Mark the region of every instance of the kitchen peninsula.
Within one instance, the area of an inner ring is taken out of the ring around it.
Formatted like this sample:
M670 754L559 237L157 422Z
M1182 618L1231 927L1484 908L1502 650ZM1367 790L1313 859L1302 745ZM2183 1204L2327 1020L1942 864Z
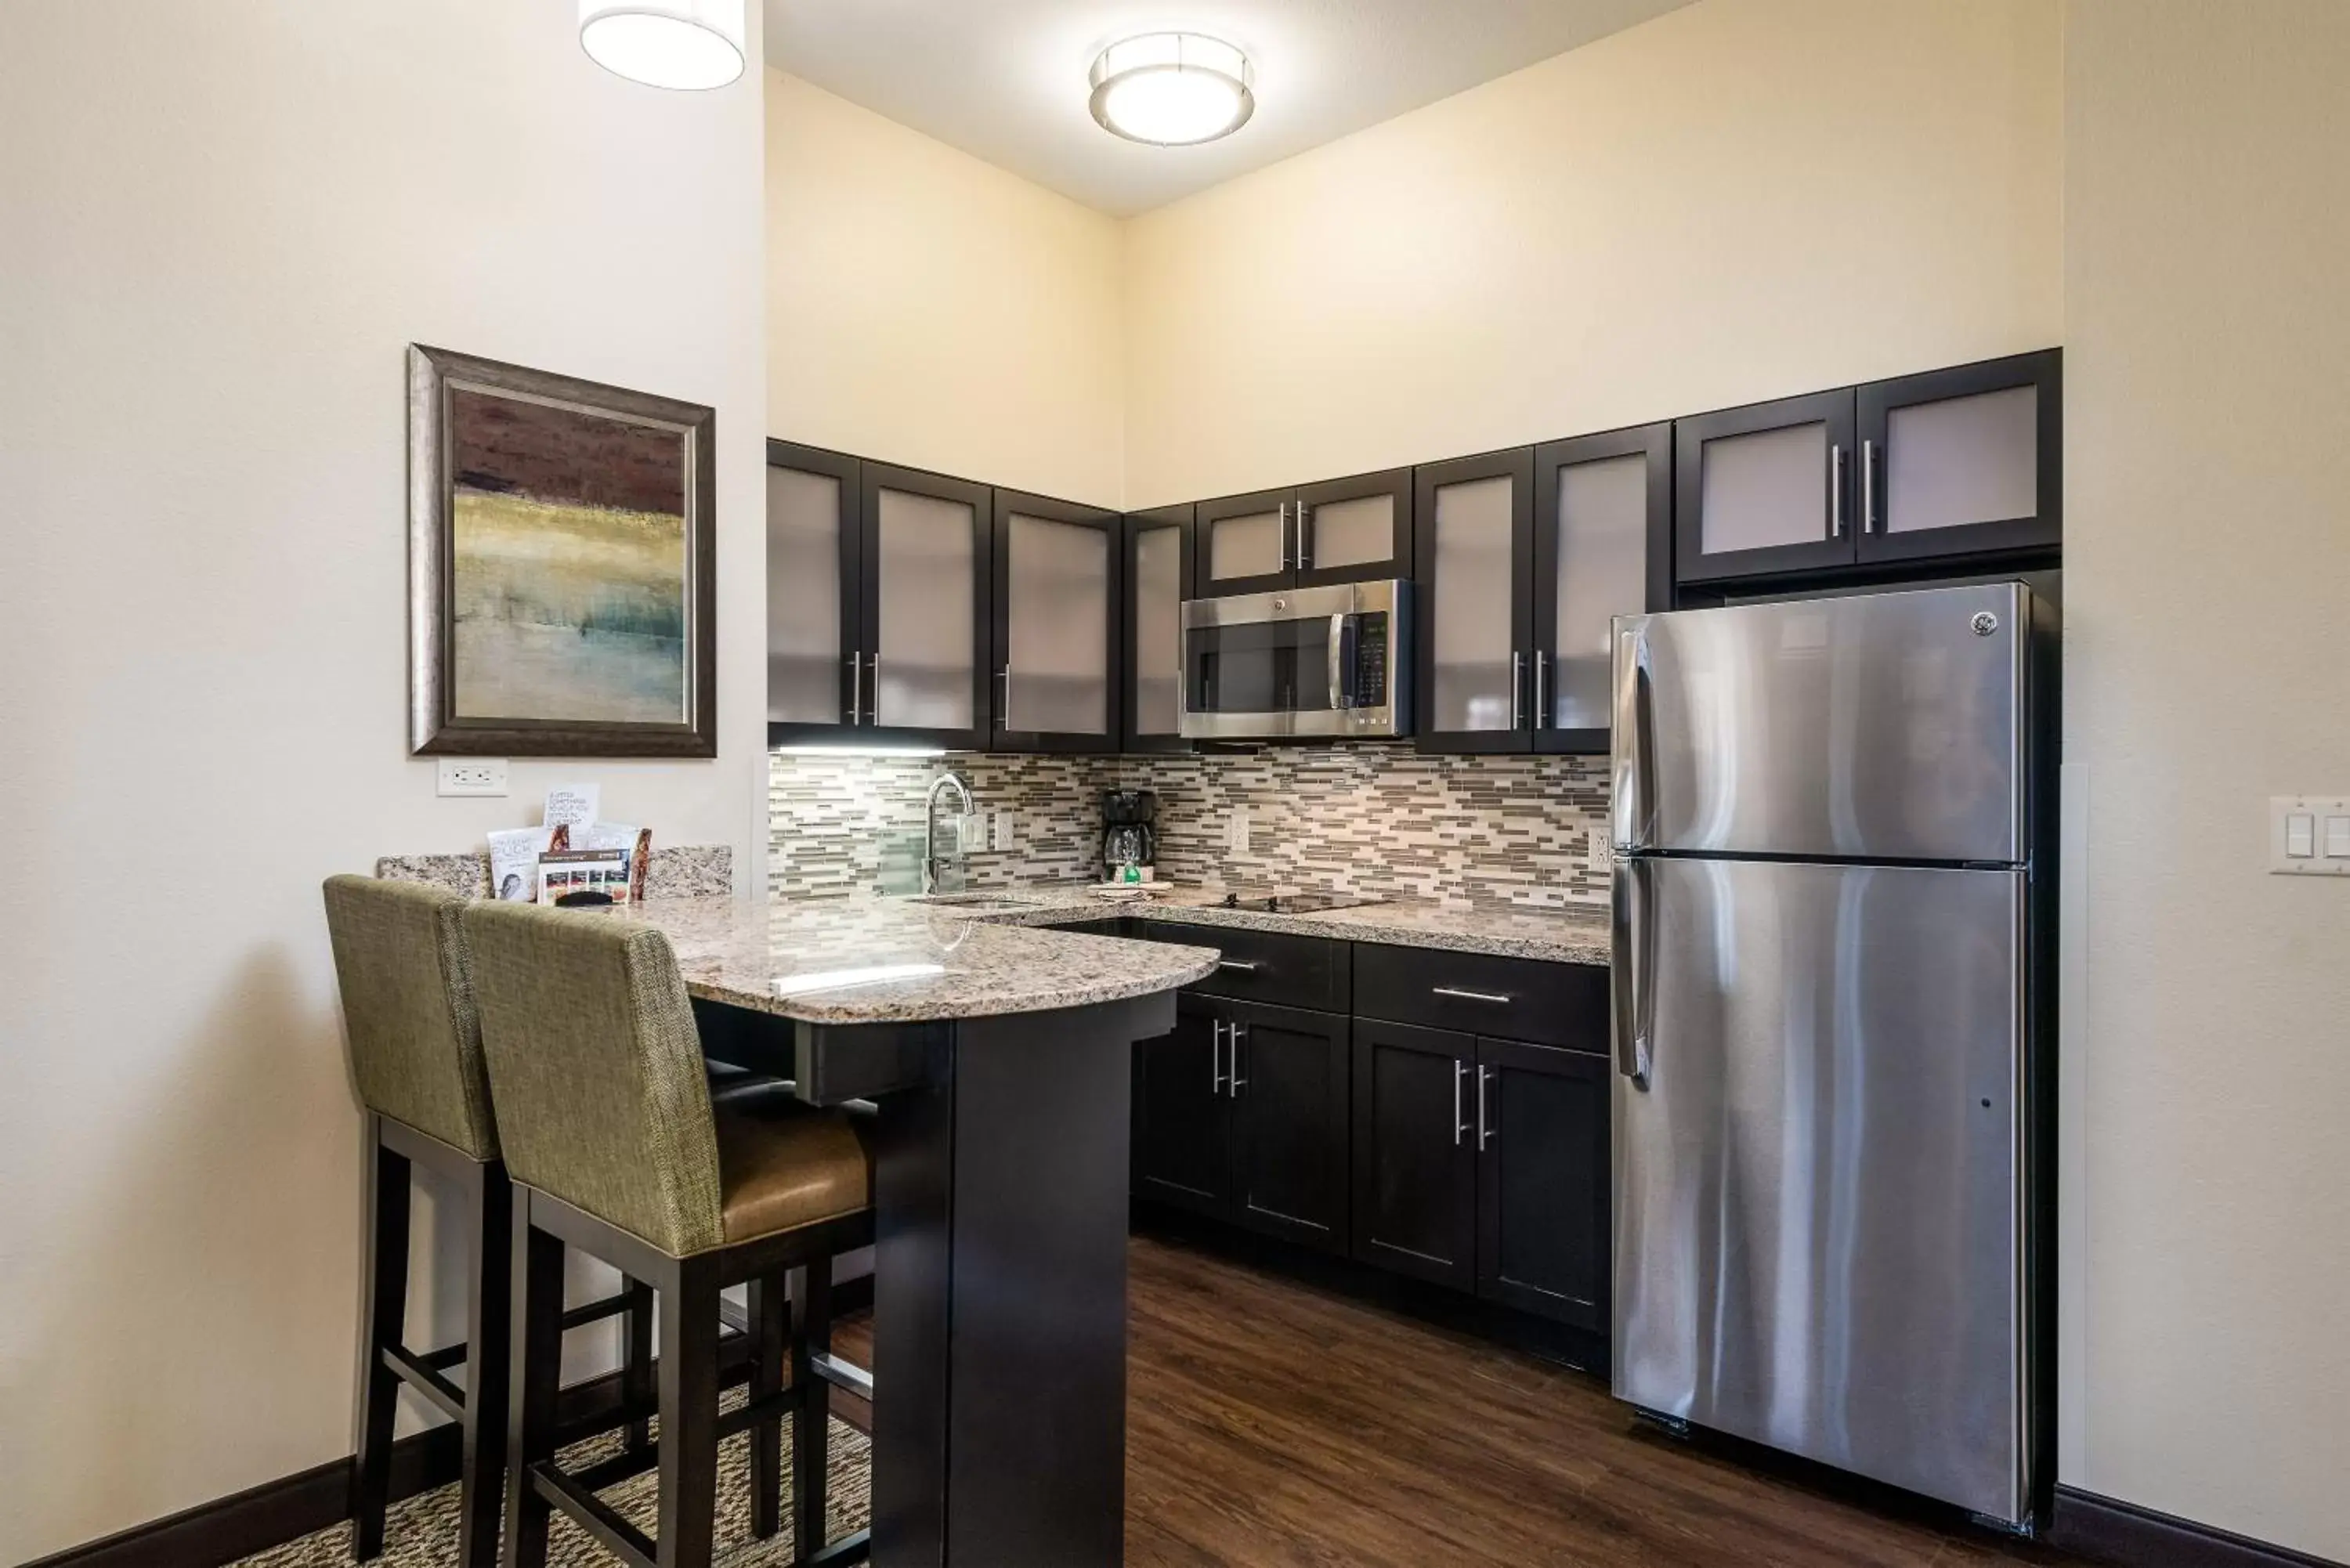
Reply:
M875 1401L874 1560L882 1563L1034 1562L1107 1567L1123 1560L1129 1045L1173 1026L1176 990L1214 971L1214 950L982 924L947 906L868 899L755 906L714 897L659 899L610 915L659 927L675 950L708 1051L729 1063L792 1076L801 1098L821 1105L874 1099L875 1357L888 1393Z

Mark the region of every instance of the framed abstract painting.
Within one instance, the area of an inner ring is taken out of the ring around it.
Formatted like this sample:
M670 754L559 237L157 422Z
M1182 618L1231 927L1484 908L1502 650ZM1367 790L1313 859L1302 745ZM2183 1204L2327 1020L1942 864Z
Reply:
M409 348L411 753L418 754L712 757L715 755L714 411L710 408L414 345Z

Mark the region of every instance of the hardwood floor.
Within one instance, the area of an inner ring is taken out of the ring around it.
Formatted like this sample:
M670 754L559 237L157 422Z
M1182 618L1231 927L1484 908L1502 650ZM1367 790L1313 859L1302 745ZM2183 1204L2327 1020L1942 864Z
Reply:
M1974 1532L1953 1515L1895 1493L1740 1448L1676 1441L1639 1428L1596 1379L1161 1240L1131 1242L1127 1563L1136 1568L1324 1564L1369 1568L1586 1565L1590 1568L1950 1567L2019 1562L2064 1565L2079 1560ZM843 1355L869 1365L867 1324L852 1319L836 1336Z

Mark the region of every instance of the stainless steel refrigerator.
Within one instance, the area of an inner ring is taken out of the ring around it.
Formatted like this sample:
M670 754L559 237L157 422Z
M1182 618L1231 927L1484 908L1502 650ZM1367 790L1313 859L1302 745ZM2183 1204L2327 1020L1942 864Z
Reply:
M1989 1520L2028 1528L2041 1495L2049 1407L2045 1339L2053 1021L2055 611L2021 582L1687 610L1617 620L1614 742L1614 1393L1655 1416L1736 1435L1960 1505Z

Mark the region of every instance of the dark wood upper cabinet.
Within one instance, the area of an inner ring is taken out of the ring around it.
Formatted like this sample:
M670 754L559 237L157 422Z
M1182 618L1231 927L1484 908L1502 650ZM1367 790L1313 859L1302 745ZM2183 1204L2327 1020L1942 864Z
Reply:
M2052 349L1865 385L1858 389L1858 559L1864 563L1914 561L1950 556L2046 550L2062 543L2062 355Z
M1120 638L1125 557L1120 517L1110 511L1000 489L993 493L992 703L994 749L1020 752L1115 752L1120 738Z
M1123 526L1124 611L1121 633L1121 750L1132 753L1188 751L1191 744L1179 733L1182 698L1181 603L1194 596L1193 507L1188 504L1127 514Z
M1523 448L1419 467L1416 472L1416 707L1419 750L1453 753L1524 752L1532 748L1534 715L1529 699L1534 639L1534 449Z
M1239 1222L1267 1234L1343 1255L1348 1249L1348 1021L1345 1016L1229 1000L1215 1004L1225 1023L1228 1084L1232 1107L1232 1197Z
M1415 530L1412 470L1398 469L1288 489L1270 490L1199 503L1195 510L1197 596L1217 597L1409 576Z
M1413 569L1414 505L1413 470L1405 468L1303 486L1295 492L1292 510L1295 587L1306 587L1409 576Z
M1474 1123L1477 1149L1477 1290L1489 1300L1604 1334L1607 1332L1610 1226L1609 1057L1598 1054L1480 1037L1477 1043Z
M1294 586L1295 561L1292 542L1294 492L1284 488L1201 502L1195 507L1196 580L1200 597L1274 591Z
M963 750L984 749L992 727L988 658L992 599L991 491L986 485L867 462L861 474L862 628L862 728L878 739Z
M1544 444L1535 452L1534 549L1532 577L1534 670L1530 700L1534 750L1558 753L1606 753L1611 749L1613 618L1671 608L1672 424L1667 421Z
M1855 559L1852 471L1856 458L1855 392L1844 389L1714 412L1677 421L1674 498L1678 576L1684 583L1760 576L1814 572L1849 566Z
M1478 1050L1474 1036L1360 1018L1354 1022L1352 1255L1358 1261L1470 1292L1476 1284L1477 1160L1471 1097Z
M860 462L853 457L772 440L767 444L766 529L766 707L770 744L811 739L839 738L856 726L863 703L864 640L860 513Z

